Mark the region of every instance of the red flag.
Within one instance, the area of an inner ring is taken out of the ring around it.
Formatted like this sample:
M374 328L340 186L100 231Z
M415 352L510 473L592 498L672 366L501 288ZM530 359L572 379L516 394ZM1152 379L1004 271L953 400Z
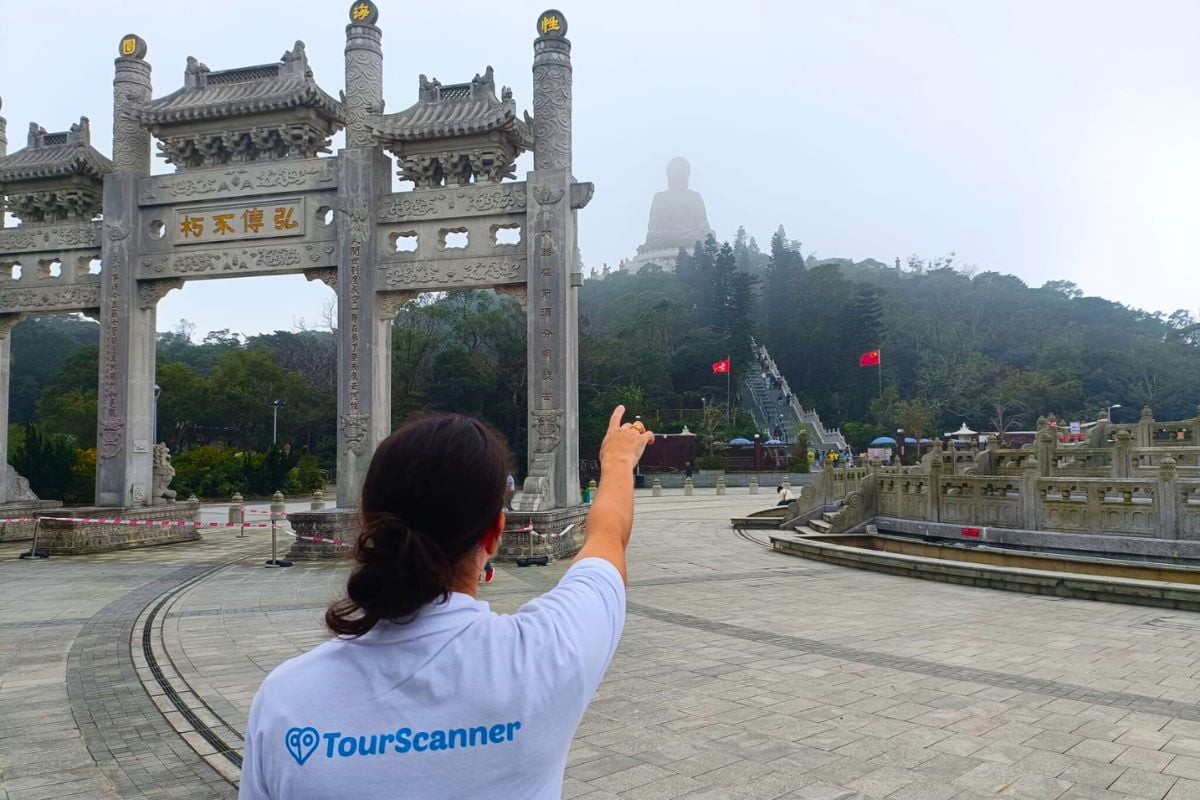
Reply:
M860 367L880 366L880 349L876 349L863 353L860 357L858 362Z
M712 364L713 373L729 373L731 369L731 359L728 358L722 361Z

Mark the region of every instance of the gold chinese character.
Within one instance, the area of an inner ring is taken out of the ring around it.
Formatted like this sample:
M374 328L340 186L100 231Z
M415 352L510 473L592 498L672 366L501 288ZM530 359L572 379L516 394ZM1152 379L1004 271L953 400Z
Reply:
M554 15L547 15L542 18L541 23L541 32L543 35L553 31L559 31L561 26L559 18Z
M359 3L353 7L351 14L352 19L356 21L360 21L370 16L371 10L369 4L365 3Z
M234 229L229 225L229 221L236 215L233 213L214 215L213 220L215 224L214 230L214 234L226 235L227 234L235 233Z
M203 236L204 232L204 221L202 217L193 217L186 214L182 221L181 228L181 233L185 238L194 237L199 238Z
M274 217L274 226L276 230L288 230L299 227L300 222L293 220L294 208L290 207L276 207Z
M254 208L245 210L242 215L243 227L245 233L259 233L264 221L264 215L262 210L258 208Z
M121 41L121 49L122 55L129 56L135 52L137 47L137 40L133 37L127 37Z

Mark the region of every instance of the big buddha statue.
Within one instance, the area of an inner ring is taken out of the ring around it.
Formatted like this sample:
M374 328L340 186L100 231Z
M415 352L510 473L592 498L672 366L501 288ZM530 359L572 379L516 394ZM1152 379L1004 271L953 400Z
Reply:
M709 226L704 200L699 193L689 188L690 166L686 159L676 156L667 166L668 189L656 193L651 206L646 242L638 247L638 256L627 263L625 268L635 272L650 263L655 263L667 270L673 270L677 253L681 247L691 252L697 241L702 241L712 232Z

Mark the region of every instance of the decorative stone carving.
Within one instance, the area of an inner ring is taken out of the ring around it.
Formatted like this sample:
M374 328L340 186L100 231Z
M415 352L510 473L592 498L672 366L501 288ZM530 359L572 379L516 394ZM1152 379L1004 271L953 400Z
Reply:
M169 449L165 443L154 444L153 457L153 482L150 500L151 505L175 502L177 492L169 488L176 472L170 461Z
M70 285L54 288L17 288L0 290L0 308L9 311L17 310L40 311L59 311L98 308L100 304L100 287L98 283L91 283Z
M123 451L123 437L125 425L123 418L116 416L111 416L104 419L100 424L99 449L99 456L103 459L110 459L115 457Z
M95 225L55 226L27 228L23 227L0 230L0 252L50 251L60 249L99 248L99 240Z
M556 408L554 409L535 409L530 411L531 423L537 434L537 439L534 450L538 454L553 452L558 446L561 440L561 433L564 410Z
M512 297L520 306L523 310L527 310L528 291L526 285L522 284L520 285L496 286L495 292Z
M310 161L275 165L248 165L230 169L149 177L139 182L139 196L141 204L148 205L183 200L197 200L218 195L227 198L278 191L328 189L335 188L334 159L315 159Z
M160 300L172 290L182 288L184 281L180 279L164 279L151 281L140 281L138 287L139 307L146 309L155 308Z
M394 320L399 311L408 303L418 298L421 293L401 291L391 292L377 292L376 299L376 307L379 318L383 320Z
M351 148L374 146L374 141L367 124L368 115L383 113L382 86L383 81L382 64L381 31L375 24L379 12L373 3L359 3L351 8L351 24L347 26L347 42L345 50L345 77L346 89L342 99L346 130L346 147ZM369 7L367 15L356 18L356 13L361 15L360 6Z
M440 261L403 263L388 266L384 274L385 282L389 288L395 287L432 288L440 286L452 286L472 284L483 285L515 282L521 279L522 261L514 259L485 258L474 261Z
M572 75L569 40L556 36L541 36L535 41L534 74L534 115L531 120L526 114L526 123L532 127L534 142L534 164L536 170L571 170L571 125Z
M378 215L379 223L400 222L415 219L525 211L527 206L526 191L523 181L510 184L482 185L461 188L451 191L416 191L392 194L388 197Z
M369 419L368 415L356 414L342 414L339 420L339 426L345 437L345 442L347 451L359 456L364 455Z
M292 271L314 263L328 263L334 260L335 249L333 245L298 245L196 251L184 253L170 253L144 257L141 261L141 276L147 278L178 275L185 276L223 272L243 273Z
M558 202L563 196L565 189L555 189L545 186L537 186L531 191L536 201L543 205L551 205Z
M1 502L9 503L24 502L31 502L39 500L38 496L33 492L27 479L21 475L10 465L4 463L5 475L4 484L6 488L6 495Z
M152 98L151 66L143 59L147 50L145 42L139 37L131 35L123 39L116 64L114 84L113 155L115 171L143 174L149 171L151 133L140 126L135 112Z
M337 291L338 273L336 267L332 268L322 268L305 270L303 274L308 281L319 281L324 283L336 292Z

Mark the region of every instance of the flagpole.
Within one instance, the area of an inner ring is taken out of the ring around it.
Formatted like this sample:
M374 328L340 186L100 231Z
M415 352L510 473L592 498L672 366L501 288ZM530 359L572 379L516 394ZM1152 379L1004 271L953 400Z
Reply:
M877 349L878 359L877 359L879 386L879 397L882 398L882 368L881 347Z
M727 367L726 371L727 379L727 424L731 423L731 374L732 370L731 353L727 357Z

